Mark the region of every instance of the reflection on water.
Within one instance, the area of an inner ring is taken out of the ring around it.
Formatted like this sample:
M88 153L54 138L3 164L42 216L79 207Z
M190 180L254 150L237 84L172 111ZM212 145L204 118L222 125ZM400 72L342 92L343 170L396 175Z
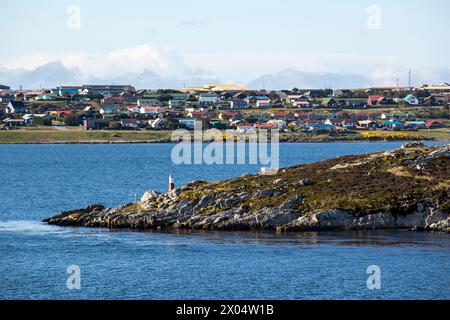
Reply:
M414 246L444 248L450 251L450 235L436 232L414 232L406 230L382 230L354 231L300 232L285 233L264 231L260 232L246 231L233 232L180 230L170 231L148 231L115 229L74 227L61 227L35 221L0 221L0 232L12 232L27 233L35 235L59 237L84 237L89 238L96 237L106 239L125 239L129 241L135 241L141 244L158 242L162 243L166 242L175 245L180 245L184 242L204 242L220 244L272 245L291 246L332 245L339 246Z

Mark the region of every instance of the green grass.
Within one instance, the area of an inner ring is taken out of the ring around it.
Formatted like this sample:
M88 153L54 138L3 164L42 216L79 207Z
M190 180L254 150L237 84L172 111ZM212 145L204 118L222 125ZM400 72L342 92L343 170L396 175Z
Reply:
M78 127L64 127L64 130L59 130L55 127L41 126L31 126L23 129L10 131L0 130L0 143L74 143L78 142L83 143L131 142L166 141L170 140L171 135L171 131L135 131L117 130L113 131L107 130L95 130L87 131ZM327 134L307 133L297 132L280 134L280 141L295 141L299 142L304 141L362 141L366 140L361 134L366 131L352 131L339 133ZM417 131L405 132L413 135L421 136L426 139L430 139L450 141L450 128L443 128L431 130L425 129ZM393 132L377 130L376 132L382 135L388 135Z
M386 210L396 214L407 214L413 211L417 204L418 199L431 199L445 199L450 181L450 167L448 158L435 159L425 165L423 171L418 171L415 165L404 165L404 160L412 160L428 154L433 148L426 147L398 150L394 156L387 156L382 153L371 155L346 156L325 161L283 169L275 176L262 176L256 175L200 185L183 192L180 197L189 201L201 199L205 194L215 194L226 192L228 198L236 197L238 193L244 192L249 195L248 200L240 204L255 212L264 208L278 206L288 199L296 195L302 195L305 199L300 205L299 209L303 212L314 212L339 208L356 215L364 215L381 212ZM258 190L263 190L267 188L276 188L281 191L278 196L255 199L252 195ZM313 184L306 186L298 186L298 181L306 178L312 180ZM201 212L206 215L215 213L215 208L207 207ZM274 186L273 180L282 178L284 183L280 186ZM348 164L354 163L358 165L334 169L336 165Z
M70 128L64 131L61 131L54 128L34 127L33 129L29 129L5 131L0 131L0 143L75 143L77 142L88 143L123 142L139 142L158 141L170 139L170 131L88 131L78 128Z
M449 141L450 139L450 128L441 128L437 129L431 129L433 130L423 129L419 130L418 133L419 134L427 138L432 138L438 140L445 140Z

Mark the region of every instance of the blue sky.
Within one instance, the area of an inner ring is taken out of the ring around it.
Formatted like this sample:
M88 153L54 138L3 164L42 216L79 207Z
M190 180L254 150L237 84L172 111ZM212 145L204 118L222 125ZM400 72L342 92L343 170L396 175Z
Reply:
M417 81L450 81L444 78L449 74L450 64L447 57L450 45L446 38L450 27L450 0L413 1L397 0L382 1L348 0L339 1L327 0L302 1L296 0L230 0L222 2L201 0L181 1L170 0L158 1L130 0L126 1L44 0L38 1L20 0L3 3L0 24L5 31L0 56L0 67L7 70L22 68L30 70L51 61L61 61L66 68L79 68L81 75L105 77L118 76L123 73L149 69L163 77L212 77L223 81L248 82L262 75L272 75L286 69L317 73L344 73L364 75L376 84L387 84L398 78L405 83L408 69L413 69ZM71 4L80 7L80 29L70 30L66 25L69 15L66 10ZM379 29L368 29L367 22L370 17L366 9L375 4L380 10Z

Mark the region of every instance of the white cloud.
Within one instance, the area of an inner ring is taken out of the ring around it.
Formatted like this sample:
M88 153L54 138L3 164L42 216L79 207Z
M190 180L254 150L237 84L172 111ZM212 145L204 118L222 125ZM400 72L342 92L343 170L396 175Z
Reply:
M373 86L396 86L398 78L399 86L408 86L409 82L409 77L408 73L410 69L406 68L392 67L376 67L371 70L370 77ZM450 70L446 68L420 68L420 69L411 69L411 83L413 86L425 84L434 84L448 82L450 81Z
M105 53L90 53L86 52L68 53L39 53L23 56L6 62L3 67L10 68L24 68L30 70L53 61L60 61L67 68L77 68L84 77L106 77L119 76L128 73L136 73L148 69L160 74L167 76L184 75L191 73L201 73L203 70L193 70L189 69L180 55L166 48L157 48L148 44L144 44L133 47L127 48Z
M290 69L295 69L307 72L321 72L368 73L371 65L391 65L397 63L399 58L392 56L363 55L353 53L300 51L296 52L268 51L248 52L244 51L234 52L198 53L191 52L184 54L186 63L192 66L201 66L222 77L231 78L238 78L242 81L250 81L256 77L269 73L276 73L281 70Z
M412 75L413 84L450 82L450 70L445 68L428 68L413 61L406 61L394 56L375 56L341 52L297 52L259 51L255 52L245 51L236 52L188 53L180 54L168 48L159 48L146 43L132 47L102 53L80 52L47 53L43 52L26 55L4 62L0 67L0 81L12 84L28 84L34 86L41 84L47 86L65 83L83 83L101 81L110 83L129 82L141 88L147 86L155 87L159 85L165 87L198 84L202 81L223 79L238 83L250 83L259 88L264 83L269 88L271 84L275 87L290 86L314 86L321 87L325 85L334 87L361 86L368 84L376 86L395 86L398 78L401 85L407 85L409 65L415 66ZM280 70L291 70L291 72L280 72Z

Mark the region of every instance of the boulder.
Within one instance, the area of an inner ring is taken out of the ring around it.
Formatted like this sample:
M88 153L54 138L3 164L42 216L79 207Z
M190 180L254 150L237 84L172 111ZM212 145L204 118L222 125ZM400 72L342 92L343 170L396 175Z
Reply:
M300 180L298 184L298 185L303 186L307 186L312 184L313 183L312 180L311 180L307 178Z
M303 201L304 197L301 195L296 195L291 198L285 201L279 208L283 210L287 210L292 208L302 201Z
M423 142L411 142L409 143L403 144L401 147L401 149L414 148L420 147L424 147L425 146Z
M198 206L201 208L203 208L207 206L214 201L214 196L209 194L205 195L200 199Z
M145 202L149 201L154 200L160 195L160 193L154 190L148 190L142 195L141 200L141 201L145 201Z
M299 213L294 212L290 210L286 210L274 209L270 210L266 209L260 214L261 218L257 218L257 221L259 221L263 227L271 229L277 226L288 224L294 220L298 219Z
M269 189L265 189L259 192L259 197L264 198L273 196L275 194L276 190L271 188L267 188Z
M398 228L402 228L411 229L425 228L426 224L426 216L427 216L426 212L422 211L422 212L417 211L410 214L403 216L401 215L396 217L395 222L395 223Z
M353 224L357 227L367 229L388 229L396 227L396 222L392 214L388 213L378 213L376 214L371 214L354 220Z
M285 180L283 179L277 179L273 181L274 186L275 185L279 185L283 184Z
M352 215L346 212L339 209L335 209L333 210L325 211L315 214L314 219L317 223L319 227L324 228L343 228L351 226L354 219Z

